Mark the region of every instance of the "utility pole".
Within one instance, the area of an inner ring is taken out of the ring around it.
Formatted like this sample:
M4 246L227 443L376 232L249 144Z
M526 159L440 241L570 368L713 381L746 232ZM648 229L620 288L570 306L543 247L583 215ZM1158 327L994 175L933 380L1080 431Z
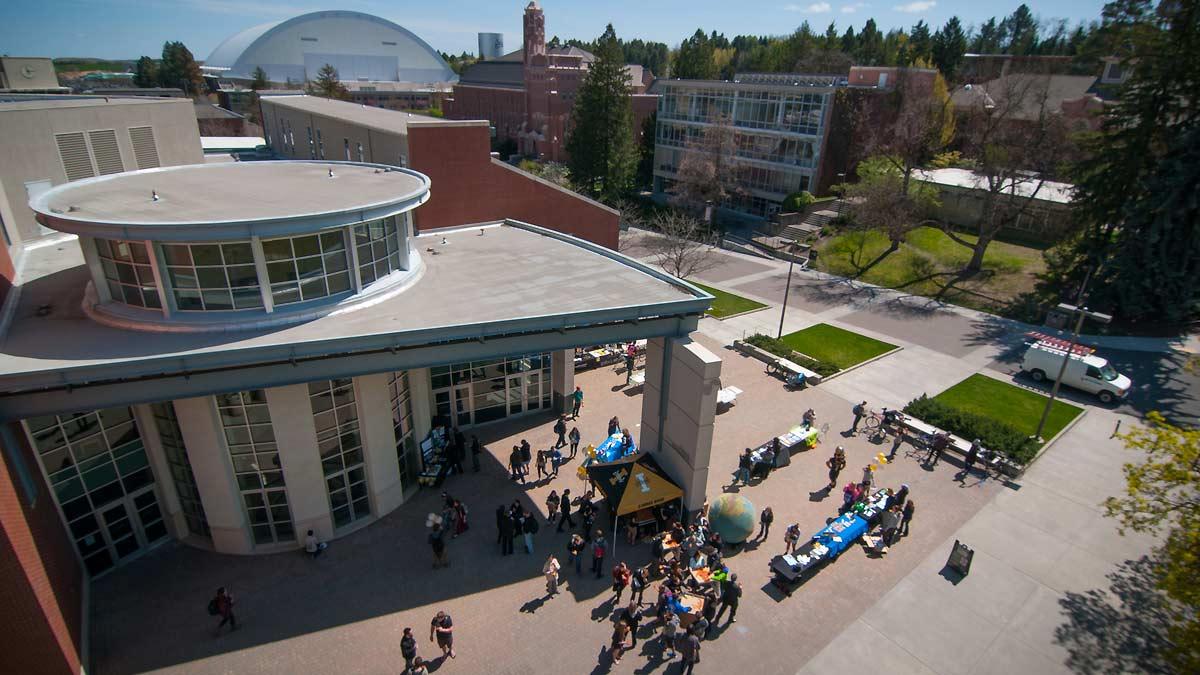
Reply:
M795 242L789 245L789 268L783 303L781 310L781 315L779 329L777 339L781 339L784 326L784 321L786 314L787 303L789 295L795 257Z

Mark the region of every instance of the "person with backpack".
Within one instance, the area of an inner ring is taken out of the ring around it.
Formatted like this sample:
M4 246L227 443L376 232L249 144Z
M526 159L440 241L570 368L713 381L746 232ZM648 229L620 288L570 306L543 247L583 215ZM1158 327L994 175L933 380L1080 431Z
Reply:
M223 627L228 623L230 627L231 632L238 629L236 617L233 611L234 599L232 595L228 593L224 587L217 588L215 597L211 600L208 606L208 613L213 616L221 616L223 620L217 625L216 634L219 636Z
M862 401L861 403L854 406L852 410L854 416L854 420L849 431L851 435L856 434L858 425L867 412L867 401Z
M555 450L567 445L566 436L567 431L566 424L566 414L561 414L558 418L553 428L554 433L557 434L557 440L554 446Z

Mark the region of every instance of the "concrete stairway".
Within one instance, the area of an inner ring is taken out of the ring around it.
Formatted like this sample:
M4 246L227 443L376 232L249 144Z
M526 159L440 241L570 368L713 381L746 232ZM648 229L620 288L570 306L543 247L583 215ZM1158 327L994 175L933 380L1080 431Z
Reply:
M795 225L788 225L783 228L779 236L789 239L803 241L818 234L820 230L838 215L837 210L821 210L809 214L802 223Z

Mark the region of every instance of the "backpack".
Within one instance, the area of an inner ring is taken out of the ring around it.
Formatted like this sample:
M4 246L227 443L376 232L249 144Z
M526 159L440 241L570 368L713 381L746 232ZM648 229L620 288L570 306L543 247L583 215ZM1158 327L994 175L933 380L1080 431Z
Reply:
M536 534L538 531L540 526L536 517L531 517L529 520L531 533Z
M213 597L208 604L207 609L209 615L215 616L219 614L219 609L217 599L216 597Z

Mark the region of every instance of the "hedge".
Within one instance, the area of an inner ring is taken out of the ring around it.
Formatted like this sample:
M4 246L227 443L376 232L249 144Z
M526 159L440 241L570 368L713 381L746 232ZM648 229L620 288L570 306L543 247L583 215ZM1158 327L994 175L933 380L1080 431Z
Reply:
M822 376L827 377L839 372L839 368L832 364L820 361L800 355L780 340L763 334L753 334L744 341L782 358L790 360L797 364Z
M968 440L980 439L984 448L998 452L1020 465L1024 465L1033 459L1039 448L1038 443L1011 425L971 412L961 410L923 395L909 402L903 409L905 413Z

